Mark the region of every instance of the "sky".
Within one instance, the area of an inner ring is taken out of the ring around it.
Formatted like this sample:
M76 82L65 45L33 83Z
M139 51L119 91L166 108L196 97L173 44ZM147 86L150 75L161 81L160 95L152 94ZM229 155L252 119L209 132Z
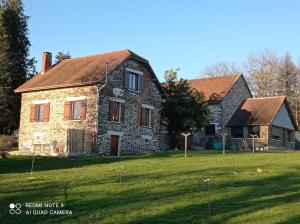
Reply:
M41 1L35 0L24 0L24 6L25 14L30 17L28 22L29 36L31 42L30 55L37 59L37 69L40 70L40 64L43 51L48 51L54 54L60 51L69 51L72 57L78 57L125 49L129 49L147 59L158 77L163 82L165 70L181 67L179 77L189 79L201 77L201 70L219 61L235 62L239 66L243 66L249 54L256 52L260 49L269 48L275 51L279 56L289 51L297 63L300 58L300 0L253 0L249 1L233 0L220 1L214 0L180 0L108 0L104 1L98 0L45 0Z

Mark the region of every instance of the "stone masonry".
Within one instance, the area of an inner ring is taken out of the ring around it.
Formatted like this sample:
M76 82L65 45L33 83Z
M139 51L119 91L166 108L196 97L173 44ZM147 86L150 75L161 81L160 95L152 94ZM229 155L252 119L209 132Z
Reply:
M19 150L23 151L31 145L36 143L41 144L52 144L56 148L55 150L61 153L66 153L67 129L71 128L78 129L83 129L94 132L96 131L96 98L97 88L94 84L93 86L88 86L67 88L32 92L22 93L20 126L19 139ZM72 120L64 120L64 102L69 97L80 97L82 96L86 97L87 101L86 119L82 121ZM30 122L30 108L34 100L49 100L50 106L50 117L48 122ZM40 141L36 142L34 138L34 133L39 133L43 135L42 139Z
M150 151L159 149L160 112L161 100L161 94L157 86L154 82L150 72L145 64L133 59L129 59L121 64L108 78L107 84L100 93L99 98L100 105L99 114L98 133L97 147L100 154L110 154L111 135L110 132L121 133L119 150L121 155L134 152ZM123 123L109 121L108 116L109 104L109 100L115 97L113 94L113 88L118 88L124 90L124 94L121 99L125 100L125 122ZM143 92L138 92L126 89L124 89L124 81L125 68L133 69L144 73L144 88ZM139 123L140 119L141 109L142 104L146 104L154 107L154 127L141 127Z

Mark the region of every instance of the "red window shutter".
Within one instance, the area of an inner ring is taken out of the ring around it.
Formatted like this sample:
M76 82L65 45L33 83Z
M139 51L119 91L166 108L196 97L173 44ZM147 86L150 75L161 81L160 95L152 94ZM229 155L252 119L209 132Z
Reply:
M155 120L155 114L154 110L151 110L151 125L153 129L155 124L155 122L154 124Z
M49 121L50 113L50 103L45 104L43 105L44 109L43 107L44 111L43 120L44 122L48 122Z
M111 101L109 101L109 106L108 117L109 119L107 120L112 121L113 109L113 102Z
M85 99L81 101L80 114L80 120L85 120L86 118L86 114L87 104L87 100Z
M64 119L66 120L70 120L70 114L71 102L69 101L65 101L64 108Z
M36 105L34 104L31 105L30 118L30 122L35 122L36 120Z
M124 77L124 88L127 88L128 90L129 86L129 76L130 72L127 70L125 70Z
M123 103L121 103L121 122L124 123L125 123L125 104Z
M144 75L139 75L139 88L140 92L143 92L144 90Z

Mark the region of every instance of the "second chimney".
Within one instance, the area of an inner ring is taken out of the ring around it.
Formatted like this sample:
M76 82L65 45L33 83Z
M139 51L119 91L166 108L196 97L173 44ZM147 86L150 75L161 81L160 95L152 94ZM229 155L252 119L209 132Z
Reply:
M52 65L52 53L48 52L43 52L42 64L41 69L41 73L42 75L46 73L47 71L51 69Z

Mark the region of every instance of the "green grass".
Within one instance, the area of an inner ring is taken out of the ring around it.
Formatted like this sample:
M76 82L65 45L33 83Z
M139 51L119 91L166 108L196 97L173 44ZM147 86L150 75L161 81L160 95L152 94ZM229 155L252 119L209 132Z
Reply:
M142 155L126 156L122 162L117 158L102 157L68 158L60 158L38 157L34 173L34 179L27 179L30 175L31 157L12 157L8 159L0 159L0 223L115 223L147 223L151 224L172 223L208 223L208 200L207 187L203 181L208 177L212 178L211 187L212 194L211 201L211 223L248 223L293 224L300 223L300 152L231 153L222 156L220 152L209 152L189 151L189 158L184 159L182 151L164 153L147 153ZM67 209L71 209L73 215L59 216L55 215L37 216L24 214L24 207L26 202L55 202L64 203ZM22 215L8 215L8 205L12 202L22 203L23 211ZM238 176L236 178L236 187L232 189L232 169L233 159ZM120 184L120 166L124 167L122 181ZM256 168L263 168L263 173L257 173Z

